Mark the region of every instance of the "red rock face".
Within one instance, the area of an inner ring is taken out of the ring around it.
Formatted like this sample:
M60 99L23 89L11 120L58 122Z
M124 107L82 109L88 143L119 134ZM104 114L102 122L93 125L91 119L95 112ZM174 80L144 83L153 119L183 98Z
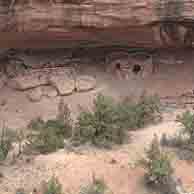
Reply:
M137 1L131 0L96 0L92 1L82 0L70 0L66 1L60 0L55 1L51 0L45 1L30 0L23 2L14 0L11 8L3 6L0 7L0 35L1 47L9 46L20 47L26 46L31 47L52 46L57 45L60 47L69 47L80 44L100 45L121 44L137 47L175 47L184 46L186 37L188 37L189 31L193 30L192 22L187 20L194 18L194 1L185 0L169 3L165 0L160 1L150 0L141 0ZM192 37L189 40L190 46ZM168 23L165 21L173 21ZM194 33L190 32L190 36Z

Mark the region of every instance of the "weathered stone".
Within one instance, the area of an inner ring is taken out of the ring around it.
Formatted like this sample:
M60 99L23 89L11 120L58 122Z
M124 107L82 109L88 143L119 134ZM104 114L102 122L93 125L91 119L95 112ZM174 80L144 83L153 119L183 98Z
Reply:
M56 97L58 94L57 90L55 90L57 89L52 86L42 86L42 92L44 96L50 97L53 98L51 97Z
M0 74L0 89L5 85L7 81L7 77L1 73Z
M29 74L31 75L18 76L14 78L9 80L8 85L12 88L19 90L24 90L34 88L39 86L48 84L48 82L47 75L45 74L35 75L37 74Z
M64 75L65 76L60 75L60 76L51 75L49 79L50 84L56 88L60 96L61 95L71 95L75 89L75 83L73 79Z
M43 95L41 87L36 87L38 88L31 89L28 91L27 92L27 96L29 100L33 102L37 102L41 100L42 95Z
M64 1L61 3L54 3L51 7L45 0L45 4L33 0L33 6L24 7L21 1L15 3L13 9L13 15L11 12L7 12L7 7L0 6L1 13L0 18L0 37L1 47L5 47L9 45L11 47L44 47L47 45L54 47L54 44L63 46L66 45L70 47L85 43L93 45L105 45L120 44L128 45L132 47L153 47L174 47L186 43L188 39L184 39L185 34L192 35L192 26L194 15L193 9L194 5L194 1L184 0L175 1L145 0L132 1L130 0L104 0L92 1L82 0L80 1ZM160 35L161 23L168 20L173 22L168 25L172 27L171 29L167 27L166 30L162 30L163 38Z
M79 76L76 80L76 91L81 92L83 92L91 90L95 88L96 86L96 79L91 76L86 76L87 75L83 76Z

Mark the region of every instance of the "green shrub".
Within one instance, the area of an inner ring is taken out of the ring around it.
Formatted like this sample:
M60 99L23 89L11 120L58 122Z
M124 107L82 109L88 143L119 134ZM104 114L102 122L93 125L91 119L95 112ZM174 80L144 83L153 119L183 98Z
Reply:
M59 110L56 119L46 121L46 122L39 118L33 121L29 125L29 127L37 132L31 136L31 140L33 147L40 151L41 153L45 153L54 151L59 148L63 147L64 144L63 139L72 137L72 142L78 145L83 143L90 142L94 145L101 147L109 148L114 144L122 144L127 136L128 129L135 129L143 127L150 122L153 122L157 114L160 114L159 110L160 106L158 98L154 97L150 97L142 96L139 102L135 104L128 101L124 101L120 103L117 103L110 97L99 94L95 100L94 99L92 110L83 110L79 115L75 125L73 129L73 120L72 122L70 111L67 106L63 104L63 101L60 101L59 106Z
M57 116L57 118L52 120L49 120L45 122L41 119L40 118L31 122L30 127L31 125L31 129L35 130L35 134L32 130L31 136L30 134L29 139L31 143L31 147L41 153L46 153L53 152L60 148L64 148L64 139L66 138L70 138L72 134L72 123L70 111L66 105L64 109L63 115L60 114L60 117Z
M182 127L183 125L182 133L188 135L189 139L190 142L194 142L194 114L189 111L184 112L182 115L177 116L177 122L181 123Z
M159 97L155 95L151 96L149 96L143 95L140 99L140 100L137 105L141 110L141 112L142 112L140 117L142 118L143 122L142 124L143 126L148 123L153 122L154 122L156 118L160 120L161 118L161 105Z
M144 94L136 104L129 101L124 101L118 105L118 109L119 117L123 126L124 127L130 129L135 129L144 127L145 125L154 121L155 121L156 117L159 117L161 120L160 113L160 101L158 97L156 96L146 96Z
M77 120L76 127L74 131L73 140L81 141L80 143L88 142L88 141L97 146L109 147L113 144L119 144L123 143L127 134L128 129L136 129L144 126L149 123L153 121L157 113L159 113L159 103L155 97L142 97L140 101L136 104L132 103L129 101L124 101L120 103L116 103L111 97L103 96L100 93L94 101L92 110L82 111L79 116Z
M113 143L117 143L119 144L123 142L124 138L126 135L126 128L122 128L118 113L117 112L117 107L112 98L103 96L104 95L98 95L96 99L94 101L94 105L92 111L82 111L79 116L77 120L76 127L74 131L74 134L73 139L84 143L85 142L89 141L93 144L99 146L108 147Z
M43 121L41 117L38 117L34 119L30 121L30 122L27 127L30 129L34 130L38 130L42 128L43 127L45 122Z
M107 189L107 187L104 181L99 179L96 179L94 176L92 183L91 183L88 185L81 188L80 193L81 194L104 194Z
M146 170L147 170L145 178L146 178L146 183L151 184L155 186L162 186L167 185L170 179L173 172L173 168L171 166L171 161L169 155L160 148L158 138L157 140L157 136L155 136L152 142L150 147L146 152L146 158L141 161L141 163Z
M44 154L44 153L48 153L52 152L57 151L57 149L63 148L64 144L64 137L62 135L58 135L55 130L54 128L42 128L44 129L40 130L38 134L32 135L28 138L30 138L31 145L30 143L31 147L32 148Z
M45 191L44 190L43 194L62 194L62 187L57 178L53 177L48 181L48 182L46 186Z
M11 148L13 140L15 139L15 133L11 130L7 128L3 127L0 132L1 132L0 137L0 161L1 161L5 160Z

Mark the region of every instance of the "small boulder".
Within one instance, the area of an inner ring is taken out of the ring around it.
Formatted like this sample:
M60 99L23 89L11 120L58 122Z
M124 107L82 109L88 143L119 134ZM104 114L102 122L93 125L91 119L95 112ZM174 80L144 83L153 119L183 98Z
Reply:
M10 87L18 90L24 90L34 88L41 85L45 85L48 84L48 80L46 75L42 74L38 75L32 75L34 74L30 75L18 76L10 80L8 84Z
M38 88L31 89L27 91L27 96L29 100L33 102L37 102L41 100L42 95L43 95L41 87L36 87Z
M73 79L69 77L63 76L59 75L61 76L53 76L55 75L51 76L49 80L50 84L56 88L59 94L60 95L64 96L65 95L71 95L73 92L75 88L75 83Z
M91 76L86 76L86 75L84 76L79 76L76 81L76 91L80 92L84 92L94 89L96 86L96 79Z
M55 90L57 89L52 86L42 86L42 92L44 96L51 98L56 97L58 94L57 90Z

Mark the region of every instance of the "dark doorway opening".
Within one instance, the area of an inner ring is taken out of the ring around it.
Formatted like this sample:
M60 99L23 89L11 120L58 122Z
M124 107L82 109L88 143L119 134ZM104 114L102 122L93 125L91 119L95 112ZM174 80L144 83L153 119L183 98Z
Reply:
M141 71L142 67L138 64L136 64L134 65L132 70L134 74L137 74Z
M120 63L116 63L116 66L115 66L117 70L121 70L121 64Z

